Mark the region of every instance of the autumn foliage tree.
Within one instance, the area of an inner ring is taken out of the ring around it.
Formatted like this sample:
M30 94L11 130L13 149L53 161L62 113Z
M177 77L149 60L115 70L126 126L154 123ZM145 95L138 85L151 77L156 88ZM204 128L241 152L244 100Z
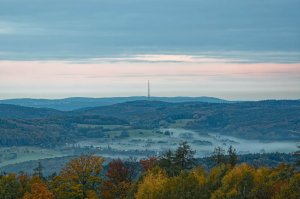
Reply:
M222 180L222 183L219 189L214 192L212 196L213 199L230 198L245 198L243 199L252 198L252 192L255 186L255 169L252 167L248 165L244 164L241 165L236 167L231 170L226 174Z
M286 199L284 198L293 199L299 199L300 197L300 173L298 173L296 174L288 180L288 182L283 185L280 189L278 193L274 196L274 199Z
M166 188L167 178L168 180L167 175L164 170L163 170L158 167L155 168L147 172L143 179L138 185L138 189L135 195L135 198L138 199L146 199L144 198L150 199L154 199L161 198L161 195L165 188Z
M219 164L209 170L205 169L199 165L195 167L192 150L182 143L176 151L167 151L160 158L151 157L147 159L143 159L139 162L133 161L129 163L119 159L111 161L104 170L108 172L103 172L102 166L104 159L93 155L82 155L69 161L61 171L59 175L55 175L45 178L40 175L36 175L31 176L25 173L15 174L0 174L0 199L100 199L135 199L168 199L173 198L196 199L296 199L300 198L300 176L298 168L293 165L281 164L276 167L271 168L267 167L256 167L246 164L238 164L236 158L235 150L232 148L228 150L228 155L221 158ZM216 154L222 155L223 153L220 147ZM134 170L138 170L139 175L132 174Z
M72 160L65 165L60 174L60 175L55 177L51 183L57 198L82 198L82 199L86 198L90 195L97 195L101 181L100 174L103 168L102 165L105 160L101 157L93 156L95 155L82 155L79 157Z
M31 176L26 173L22 172L17 176L17 179L20 185L19 190L20 194L23 195L27 192L29 192L31 188Z
M7 199L20 198L21 194L19 191L21 187L20 183L17 179L17 178L16 174L7 174L9 175L4 175L0 176L0 198Z
M157 165L158 161L157 157L153 156L150 157L146 159L142 159L140 160L140 164L142 167L143 171L148 171L155 167Z
M102 183L101 189L101 193L102 197L108 199L121 198L125 198L127 193L130 188L131 184L131 177L129 172L129 168L124 164L122 160L118 159L116 160L110 161L108 170L106 174L107 179Z
M170 177L168 178L164 189L161 193L161 197L159 198L179 198L200 199L209 198L209 192L207 188L207 183L205 171L201 168L196 168L189 172L185 171L181 171L181 172L178 176Z
M37 180L37 181L32 183L31 187L29 192L26 192L23 198L24 199L54 199L54 194L49 190L47 185L41 180Z

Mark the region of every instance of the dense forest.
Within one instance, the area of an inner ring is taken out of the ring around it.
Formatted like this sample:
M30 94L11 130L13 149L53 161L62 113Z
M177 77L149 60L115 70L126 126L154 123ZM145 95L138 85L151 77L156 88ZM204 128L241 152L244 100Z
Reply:
M32 160L8 165L0 168L0 172L13 173L25 172L31 175L35 172L31 169L36 167L40 163L48 166L43 168L43 173L45 176L49 176L54 173L59 173L66 163L72 159L76 157L76 155L71 155L73 156L68 156L52 158L46 158L38 160ZM245 164L251 165L255 167L260 167L264 166L271 167L276 167L282 163L289 164L294 164L297 160L297 156L293 153L266 153L260 154L259 152L254 154L238 154L238 159L237 163L240 164L247 163ZM195 159L196 165L200 165L207 170L211 170L215 165L215 160L208 156L209 157L197 158ZM138 175L143 171L137 159L131 156L122 160L128 164L135 165L136 175ZM108 164L113 158L106 157L103 167L104 170L107 170ZM89 150L90 151L83 154L90 153L95 154L93 151ZM149 155L146 157L150 157L153 155ZM224 154L226 151L224 148ZM101 155L96 154L100 157Z
M14 105L0 104L0 146L14 146L31 145L47 147L61 145L65 143L73 142L84 137L98 138L110 136L110 132L100 125L116 125L127 126L122 129L153 129L166 128L180 120L188 121L179 127L185 129L190 129L201 132L210 132L223 134L246 139L269 140L291 140L295 141L300 140L299 132L300 126L300 101L274 101L270 100L268 101L232 103L211 103L193 102L171 103L156 101L135 101L105 106L88 108L72 111L60 111L52 109L23 107Z
M46 147L57 146L62 145L66 143L70 143L82 137L91 138L100 138L106 136L105 131L102 127L94 128L83 128L77 125L79 124L92 125L126 125L129 123L127 121L116 118L93 115L87 116L67 116L58 116L46 118L24 119L0 119L0 146L41 146Z
M67 162L60 172L47 177L43 176L43 168L48 166L40 164L34 169L32 177L25 173L14 174L14 173L7 174L3 173L0 177L0 198L47 199L80 199L87 198L91 199L102 198L112 199L117 198L157 199L182 198L203 198L222 199L220 198L240 199L245 198L270 199L274 198L279 199L296 199L300 198L300 184L299 161L289 165L285 164L270 168L261 166L257 167L246 164L238 164L238 157L234 148L230 147L226 153L219 147L214 150L213 154L210 158L214 163L214 167L205 170L204 166L196 162L194 156L194 152L187 143L183 141L175 151L167 151L158 157L149 157L145 159L141 159L138 164L133 164L119 159L111 160L104 172L104 158L91 154L87 154L76 157ZM137 166L141 168L142 172L137 174ZM295 153L298 157L299 153Z

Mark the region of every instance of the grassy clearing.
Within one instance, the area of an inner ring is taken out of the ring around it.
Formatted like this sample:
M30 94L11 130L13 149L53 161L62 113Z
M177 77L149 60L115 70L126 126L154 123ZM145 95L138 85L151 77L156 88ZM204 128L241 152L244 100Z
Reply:
M99 125L83 124L77 124L77 127L82 128L101 128L101 127L106 130L111 130L126 129L130 129L131 127L127 125Z
M129 135L128 139L129 138L151 138L164 137L164 135L156 133L156 130L142 129L126 129L122 130L113 130L106 133L109 134L110 138L114 138L120 136L122 132L123 131L127 131ZM122 139L127 139L126 137Z
M61 157L66 155L58 151L36 147L12 147L8 148L6 147L4 148L0 148L0 167L6 166L6 165L18 163L33 160L37 160L47 158Z
M97 125L99 126L105 128L103 129L113 130L118 129L122 129L127 130L125 129L129 129L132 127L125 125Z
M135 138L148 138L159 137L163 137L165 136L157 133L156 134L156 130L140 129L133 129L135 130L130 130L129 133L130 137Z
M103 125L99 125L85 124L77 124L77 127L82 128L98 128L102 126Z
M188 122L193 121L193 119L179 119L178 121L177 119L175 123L171 123L169 126L169 128L184 128Z
M109 136L110 138L114 138L120 136L121 132L119 129L119 131L111 130L113 131L106 132Z

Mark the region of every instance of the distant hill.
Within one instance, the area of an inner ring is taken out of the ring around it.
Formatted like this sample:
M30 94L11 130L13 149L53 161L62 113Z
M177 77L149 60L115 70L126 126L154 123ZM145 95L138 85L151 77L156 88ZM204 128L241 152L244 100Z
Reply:
M147 100L147 97L141 96L134 96L132 97L123 97L101 98L91 98L77 97L61 99L32 99L28 98L20 99L14 99L0 100L0 104L10 104L30 107L41 108L50 108L64 111L68 111L78 109L90 107L103 106L111 105L119 103L125 103L123 102L142 100ZM158 101L178 103L179 102L198 102L219 103L228 103L231 101L228 101L212 97L151 97L151 101Z
M17 105L7 104L0 104L0 118L19 119L23 118L26 119L41 118L45 118L53 116L61 116L65 114L61 111L53 109L45 108L37 108L21 106Z

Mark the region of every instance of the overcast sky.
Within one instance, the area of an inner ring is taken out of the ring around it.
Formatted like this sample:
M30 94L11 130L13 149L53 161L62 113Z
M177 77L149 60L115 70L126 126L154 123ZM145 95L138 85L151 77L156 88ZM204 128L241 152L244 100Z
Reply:
M147 95L147 79L151 81L152 94L159 96L211 96L229 99L300 99L300 0L126 0L0 0L0 98L61 98L75 96L97 97Z

